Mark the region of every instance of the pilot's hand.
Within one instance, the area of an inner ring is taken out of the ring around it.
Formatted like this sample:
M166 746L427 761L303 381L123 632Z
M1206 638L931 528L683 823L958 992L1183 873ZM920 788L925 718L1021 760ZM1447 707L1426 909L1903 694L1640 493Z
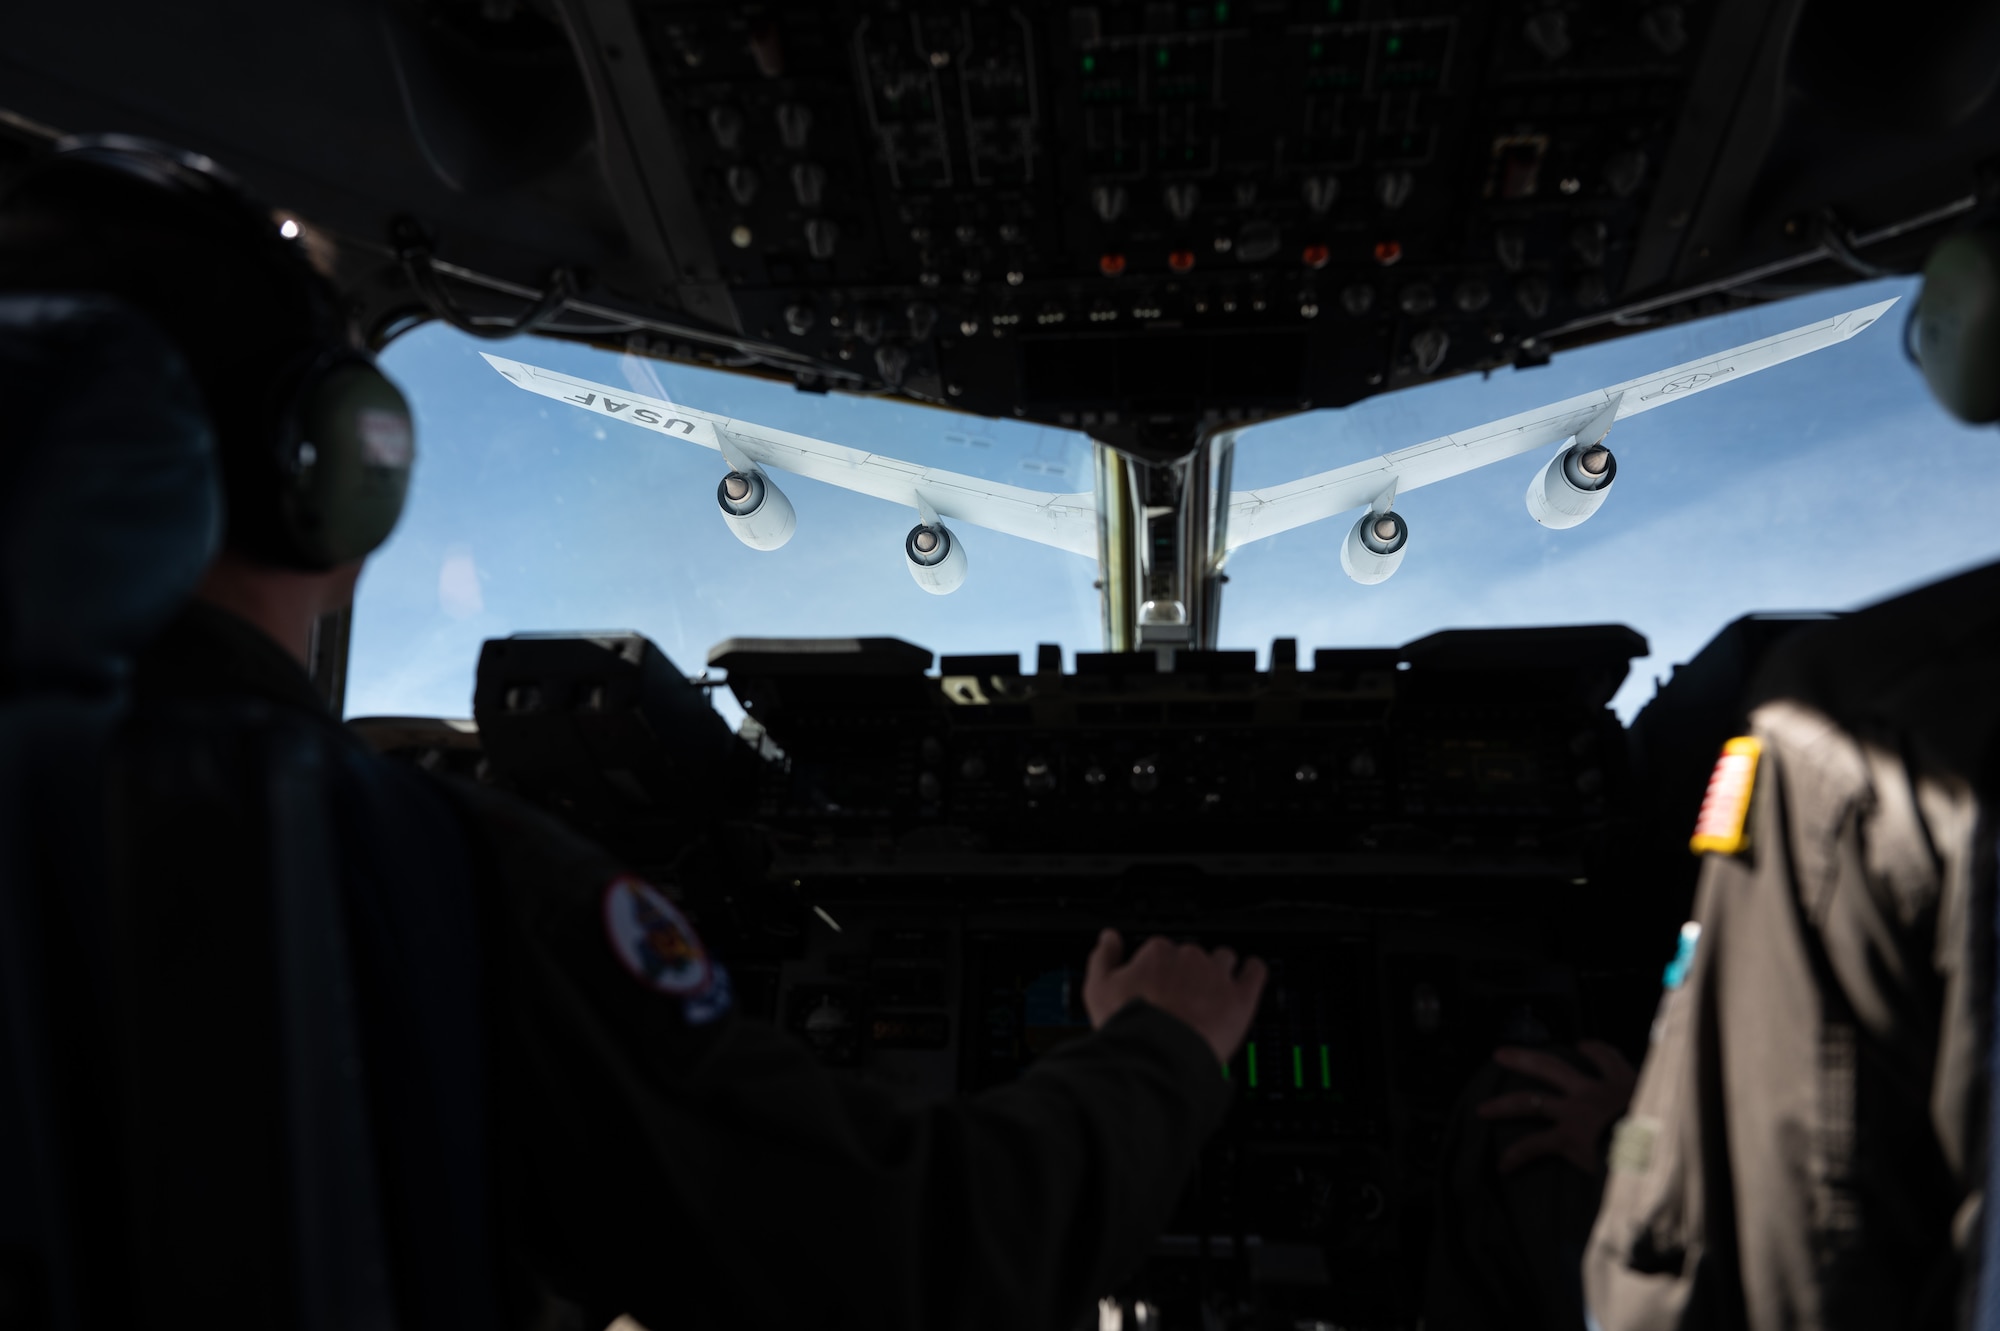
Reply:
M1602 1146L1607 1129L1626 1113L1636 1082L1635 1070L1616 1049L1600 1041L1583 1040L1576 1047L1598 1070L1593 1077L1554 1053L1504 1046L1494 1053L1494 1061L1509 1070L1545 1082L1550 1091L1513 1091L1480 1103L1475 1112L1486 1120L1537 1118L1549 1121L1549 1128L1518 1138L1501 1153L1496 1166L1505 1175L1536 1159L1555 1155L1591 1176L1603 1170Z
M1194 944L1176 944L1161 936L1151 937L1127 960L1122 938L1114 929L1104 929L1088 960L1082 998L1094 1029L1101 1027L1132 1000L1141 999L1184 1021L1207 1041L1221 1063L1227 1063L1244 1040L1259 1003L1268 972L1263 962L1254 957L1240 963L1234 951L1224 946L1210 952Z

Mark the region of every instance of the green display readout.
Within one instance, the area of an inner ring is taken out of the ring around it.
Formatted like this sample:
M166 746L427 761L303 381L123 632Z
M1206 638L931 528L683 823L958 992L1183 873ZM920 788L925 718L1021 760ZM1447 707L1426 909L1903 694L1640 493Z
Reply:
M1306 1091L1312 1061L1311 1050L1317 1048L1318 1088L1329 1093L1332 1089L1331 1049L1327 1043L1313 1046L1295 1044L1290 1047L1290 1068L1292 1084L1295 1090ZM1247 1087L1252 1090L1261 1089L1262 1073L1258 1046L1254 1041L1244 1045L1243 1058ZM1234 1081L1233 1062L1222 1065L1224 1080Z

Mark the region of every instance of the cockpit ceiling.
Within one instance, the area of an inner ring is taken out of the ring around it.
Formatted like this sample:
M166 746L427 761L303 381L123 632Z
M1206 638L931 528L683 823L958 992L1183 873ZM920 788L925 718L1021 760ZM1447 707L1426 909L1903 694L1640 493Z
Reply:
M1932 240L1979 208L1982 164L2000 152L2000 9L1935 1L1902 6L1897 25L1848 24L1827 0L1524 3L1280 0L925 5L624 0L385 0L385 4L147 6L83 0L15 14L0 30L0 125L19 156L46 144L44 131L145 133L208 152L337 241L359 315L378 341L432 314L488 334L519 327L796 380L1080 428L1139 453L1180 453L1199 429L1357 399L1438 376L1542 360L1559 348L1747 301L1914 267Z

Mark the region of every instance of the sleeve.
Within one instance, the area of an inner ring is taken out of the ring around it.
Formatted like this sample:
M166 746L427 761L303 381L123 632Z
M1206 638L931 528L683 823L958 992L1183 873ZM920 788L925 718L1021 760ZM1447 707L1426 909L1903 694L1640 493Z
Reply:
M1726 1155L1712 1139L1720 1127L1706 1116L1715 1018L1714 938L1716 860L1711 858L1698 889L1694 917L1682 930L1683 950L1670 967L1631 1104L1611 1135L1604 1192L1584 1257L1584 1293L1590 1324L1599 1331L1647 1331L1740 1325L1717 1305L1740 1305L1730 1248L1710 1249L1712 1225L1727 1225L1728 1180L1713 1177L1719 1166L1726 1170ZM1711 1214L1716 1196L1721 1214Z
M1013 1085L943 1105L912 1109L864 1082L828 1072L790 1035L738 1019L689 973L634 964L605 908L623 903L627 880L603 854L528 811L487 799L480 820L504 868L487 924L506 1227L541 1279L603 1318L626 1312L650 1327L801 1324L882 1328L1065 1326L1136 1265L1177 1201L1202 1145L1226 1113L1230 1090L1206 1041L1177 1018L1136 1003L1096 1033L1049 1054ZM689 985L687 994L656 982L661 975ZM670 939L653 950L685 961Z
M1853 1327L1949 1325L1958 1282L1955 1226L1967 1203L1968 1171L1961 1147L1967 1039L1955 1033L1973 1006L1960 924L1971 828L1963 807L1929 802L1893 748L1862 743L1807 708L1778 703L1759 710L1753 727L1763 746L1744 851L1708 855L1697 896L1692 957L1664 994L1632 1107L1613 1135L1605 1197L1585 1259L1586 1300L1603 1331L1722 1325Z

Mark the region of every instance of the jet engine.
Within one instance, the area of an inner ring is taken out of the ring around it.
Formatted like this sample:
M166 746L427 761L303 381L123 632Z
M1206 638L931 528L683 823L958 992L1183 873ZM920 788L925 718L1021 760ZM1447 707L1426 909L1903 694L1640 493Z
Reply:
M1526 493L1527 510L1537 523L1552 529L1565 529L1579 525L1598 510L1613 485L1617 469L1614 455L1600 442L1587 445L1573 443L1556 455L1530 483Z
M905 541L906 560L913 579L926 591L936 595L950 594L964 583L968 566L964 546L941 521L934 524L921 523L910 530Z
M796 530L796 515L790 500L760 470L732 470L718 484L717 499L724 521L740 541L754 549L775 550L786 544Z
M1394 573L1402 561L1408 538L1408 524L1395 511L1371 512L1363 514L1350 530L1343 544L1340 557L1343 570L1355 581L1364 584L1375 584L1384 581Z

